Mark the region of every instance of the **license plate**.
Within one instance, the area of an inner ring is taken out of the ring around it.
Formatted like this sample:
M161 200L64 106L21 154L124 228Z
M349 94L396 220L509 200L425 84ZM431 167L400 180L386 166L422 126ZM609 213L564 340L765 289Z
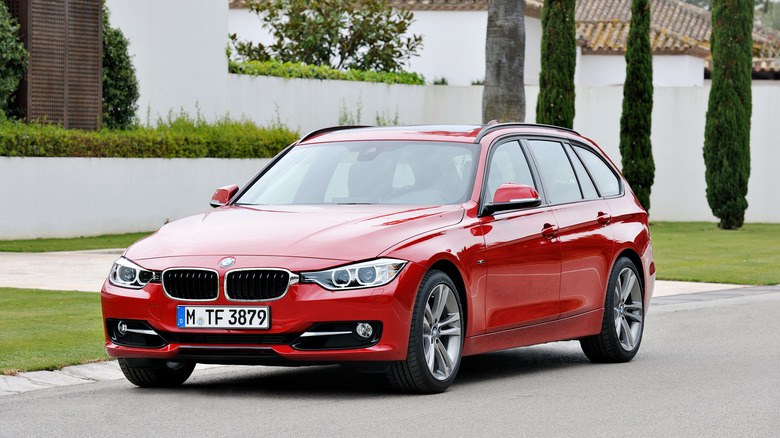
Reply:
M178 306L177 311L177 326L181 328L227 328L266 329L270 328L270 308L266 306L238 307L230 306L219 307L197 306Z

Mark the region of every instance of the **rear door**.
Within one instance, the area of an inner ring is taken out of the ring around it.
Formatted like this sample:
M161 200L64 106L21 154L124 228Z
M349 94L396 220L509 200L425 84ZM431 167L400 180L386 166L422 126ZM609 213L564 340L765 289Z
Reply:
M609 225L611 218L606 201L601 197L588 172L578 156L569 144L557 139L541 138L536 139L528 138L526 142L536 164L547 202L558 226L558 238L561 246L560 317L563 318L603 307L614 245L612 231Z

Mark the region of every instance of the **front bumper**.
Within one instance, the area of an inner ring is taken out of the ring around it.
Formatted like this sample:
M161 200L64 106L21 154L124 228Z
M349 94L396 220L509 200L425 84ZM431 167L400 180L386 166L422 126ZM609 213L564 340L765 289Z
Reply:
M217 300L208 303L173 300L165 295L160 284L149 284L140 291L118 287L106 281L101 292L107 354L113 357L177 360L191 360L204 363L247 364L298 364L308 362L327 363L361 361L396 361L406 359L410 325L415 297L425 268L410 262L394 281L378 288L329 292L316 284L293 284L285 296L278 300L253 303L237 303L226 300L222 289ZM271 324L268 330L228 329L186 329L177 327L177 307L182 305L237 306L266 306L270 308ZM370 324L375 331L371 338L362 340L346 332L362 322ZM122 321L126 333L120 336L116 327ZM223 284L224 272L220 272L220 284Z

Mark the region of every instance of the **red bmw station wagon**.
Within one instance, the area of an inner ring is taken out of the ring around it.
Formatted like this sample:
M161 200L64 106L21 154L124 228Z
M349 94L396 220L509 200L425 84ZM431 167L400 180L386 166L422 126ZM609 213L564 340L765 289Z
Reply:
M593 142L565 128L516 123L479 126L337 127L315 131L284 150L242 188L231 186L218 189L211 202L216 209L169 223L154 234L132 245L115 263L101 291L108 355L116 357L127 379L144 387L180 385L190 376L196 363L280 365L347 364L385 373L392 384L403 391L429 393L444 392L455 380L462 356L559 340L579 340L585 355L593 362L627 362L637 354L656 277L647 215L616 167Z

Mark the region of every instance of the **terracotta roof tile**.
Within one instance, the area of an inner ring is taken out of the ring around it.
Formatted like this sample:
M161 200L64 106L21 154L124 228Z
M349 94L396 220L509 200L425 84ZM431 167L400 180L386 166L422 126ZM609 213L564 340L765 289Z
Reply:
M581 21L577 23L577 31L579 42L582 48L583 54L605 54L616 55L624 53L630 27L628 23L613 18L613 20ZM659 55L678 55L685 54L700 57L705 57L709 56L709 50L703 42L697 41L656 26L651 26L650 35L651 46L654 54Z

